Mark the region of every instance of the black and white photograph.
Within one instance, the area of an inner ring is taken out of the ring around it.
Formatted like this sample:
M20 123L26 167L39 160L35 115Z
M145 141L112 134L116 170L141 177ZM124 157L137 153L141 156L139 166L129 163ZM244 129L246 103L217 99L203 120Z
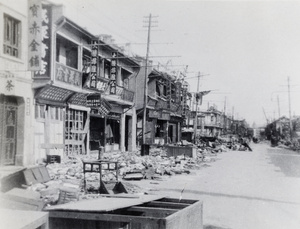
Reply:
M300 1L242 0L227 1L181 0L0 0L0 229L300 229Z

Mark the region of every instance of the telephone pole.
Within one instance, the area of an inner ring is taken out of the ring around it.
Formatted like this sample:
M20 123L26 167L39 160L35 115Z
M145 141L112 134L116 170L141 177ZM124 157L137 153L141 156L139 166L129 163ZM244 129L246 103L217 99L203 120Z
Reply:
M198 127L198 103L197 94L195 94L196 104L195 112L194 127L194 143L196 143L197 125ZM195 93L199 93L199 84L201 75L199 71L197 78L198 78L197 81L197 92Z
M195 95L196 101L195 115L194 124L194 143L196 143L196 138L198 123L198 106L197 93L199 93L199 89L200 77L207 76L205 75L201 75L199 71L198 73L197 78L197 91Z
M152 24L152 16L151 14L147 17L148 19L148 26L147 47L145 68L145 72L144 91L144 104L143 111L142 130L142 155L144 155L147 153L146 146L146 135L145 137L146 131L146 120L147 108L148 90L148 84L147 86L148 80L148 64L149 56L150 40L150 36Z
M227 130L226 114L227 97L225 95L224 108L223 123L223 133L226 134Z

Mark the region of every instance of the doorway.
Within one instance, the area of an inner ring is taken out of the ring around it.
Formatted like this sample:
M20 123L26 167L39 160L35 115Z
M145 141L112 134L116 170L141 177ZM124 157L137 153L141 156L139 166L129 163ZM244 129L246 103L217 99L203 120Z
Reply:
M14 165L15 163L16 152L17 140L17 123L18 105L17 98L12 96L1 96L0 103L0 129L1 133L0 138L0 165Z

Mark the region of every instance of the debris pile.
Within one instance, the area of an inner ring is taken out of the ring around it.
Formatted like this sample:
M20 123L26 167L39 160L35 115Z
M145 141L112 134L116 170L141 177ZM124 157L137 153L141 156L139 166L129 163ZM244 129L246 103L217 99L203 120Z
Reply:
M167 157L167 153L165 147L158 147L150 148L149 156L141 156L139 151L135 152L109 152L101 154L101 161L118 162L118 168L115 170L106 170L104 164L101 171L101 179L99 171L83 173L83 160L98 161L98 153L83 157L70 157L60 163L54 163L46 165L51 180L43 183L38 183L30 185L28 189L39 192L44 201L48 204L55 204L82 199L97 198L99 195L91 193L99 190L102 182L108 187L114 186L118 181L122 181L122 184L129 194L143 193L143 189L128 180L139 180L144 179L161 180L163 176L171 176L179 174L190 174L192 170L200 169L209 166L208 164L214 161L218 153L228 151L232 146L228 142L217 139L208 139L208 141L203 140L196 145L191 146L192 144L188 142L183 143L195 148L197 152L195 157L187 157L185 154L174 157ZM87 190L89 194L84 191Z

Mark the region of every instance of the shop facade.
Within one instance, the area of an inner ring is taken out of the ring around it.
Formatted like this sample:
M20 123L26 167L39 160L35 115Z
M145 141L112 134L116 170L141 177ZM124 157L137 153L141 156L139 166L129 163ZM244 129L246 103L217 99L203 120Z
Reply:
M135 126L132 122L135 113L133 108L134 92L130 90L128 82L130 78L135 77L135 72L139 65L131 60L127 60L116 46L106 43L104 38L100 36L95 36L66 17L61 6L47 5L41 5L46 13L46 20L42 18L42 24L46 27L48 36L41 40L45 48L42 58L44 64L42 71L35 71L33 79L33 86L35 94L35 151L41 159L50 155L69 156L86 155L93 151L106 150L106 151L135 149L135 139L133 140L126 133L135 131Z
M31 85L32 81L31 76L27 63L28 59L27 55L27 13L26 2L19 2L17 10L13 1L4 1L0 6L0 83L0 166L23 166L35 163L33 152L32 138L33 112L32 108L33 96Z
M141 136L142 128L143 111L146 106L145 145L155 145L174 144L181 140L181 128L184 117L184 113L183 108L186 101L182 98L184 93L181 82L175 80L175 77L163 72L152 69L148 76L147 83L147 104L145 105L143 100L144 86L143 74L138 74L138 86L140 95L137 95L138 135ZM139 144L142 145L141 137L139 139Z

